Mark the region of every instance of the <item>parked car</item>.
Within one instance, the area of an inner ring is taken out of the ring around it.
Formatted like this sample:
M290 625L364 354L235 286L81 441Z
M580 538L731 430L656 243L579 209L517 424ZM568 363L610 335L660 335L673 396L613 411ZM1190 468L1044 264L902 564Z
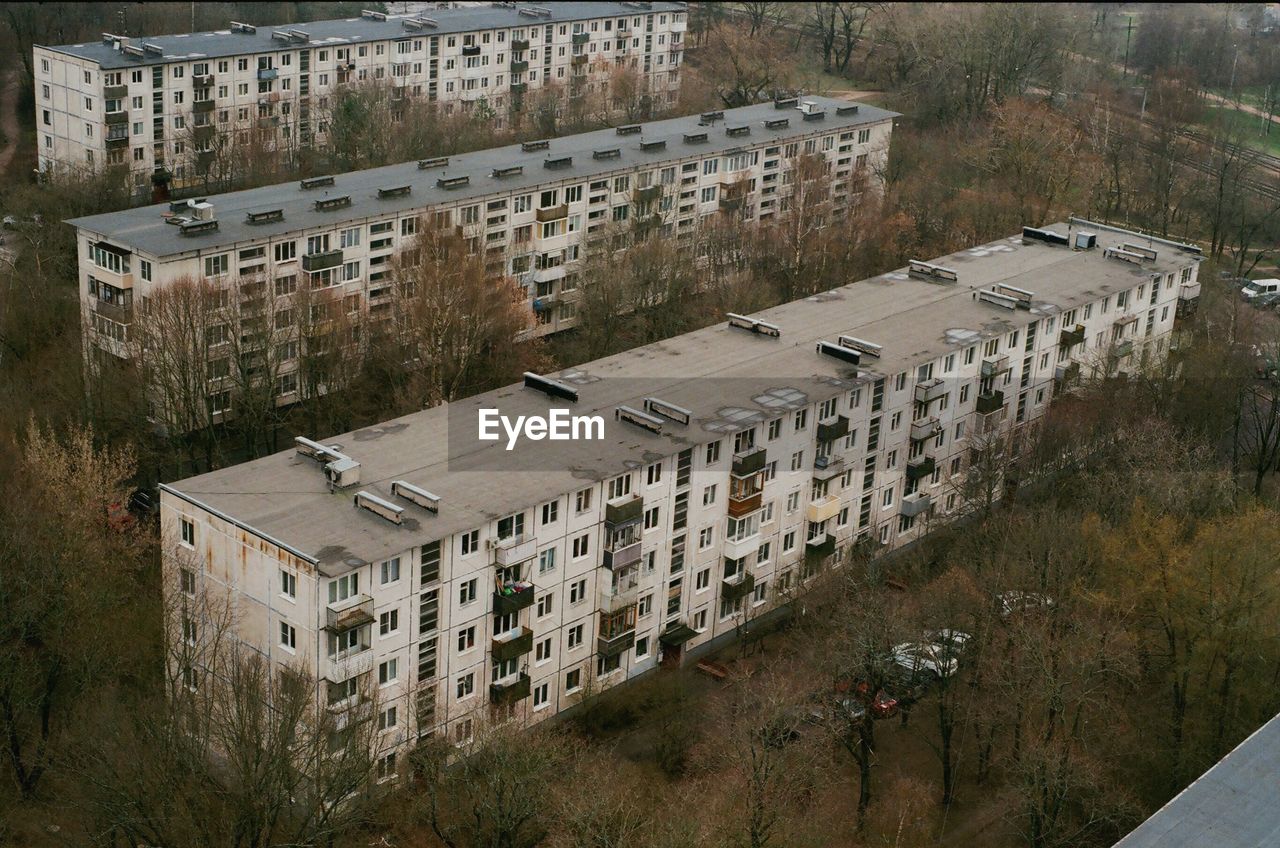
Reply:
M927 642L949 648L953 654L959 654L966 650L972 639L971 634L950 628L925 632L925 638Z
M1280 279L1270 278L1250 281L1241 290L1241 295L1245 300L1253 301L1260 297L1267 295L1280 293Z
M1260 295L1247 301L1250 305L1260 309L1274 309L1280 302L1280 291Z
M902 643L893 649L893 661L900 667L915 673L922 672L934 678L952 677L959 669L959 661L954 651L947 646L934 643L920 643Z
M1011 590L997 596L1001 617L1007 617L1016 612L1030 611L1054 607L1054 600L1050 597L1043 594Z

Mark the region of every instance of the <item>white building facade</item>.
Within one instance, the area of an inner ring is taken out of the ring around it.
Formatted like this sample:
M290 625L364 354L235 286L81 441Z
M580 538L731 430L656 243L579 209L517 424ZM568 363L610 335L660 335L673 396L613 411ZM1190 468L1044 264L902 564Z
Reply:
M393 259L425 225L459 228L493 274L510 274L524 286L536 335L556 332L576 325L579 270L593 237L609 228L629 227L688 245L700 225L731 215L747 222L765 222L784 213L792 167L804 155L823 157L829 178L824 214L836 218L857 207L865 191L878 191L896 113L824 98L805 98L643 124L210 197L194 206L186 202L141 208L77 219L80 286L87 348L126 359L138 353L133 322L145 320L146 300L174 280L202 280L228 292L228 303L249 302L279 326L301 290L343 301L347 310L370 322L389 317L394 303L390 275ZM281 364L280 403L295 401L297 359ZM306 342L277 334L272 343ZM211 383L211 396L226 389Z
M440 104L442 112L470 111L483 101L492 109L495 129L510 125L539 90L559 85L567 99L604 93L618 70L631 71L652 112L670 108L678 101L687 14L679 3L551 2L535 6L481 6L399 16L367 11L361 18L261 27L236 22L223 31L140 38L105 35L100 43L33 48L39 170L98 172L107 166L128 166L140 191L153 183L196 184L211 172L225 143L293 151L325 137L331 98L344 87L383 82L396 102L417 99Z
M539 379L355 433L162 487L162 529L176 544L167 554L166 592L229 591L238 612L238 636L278 664L299 664L317 677L321 701L340 710L376 693L379 725L395 745L436 733L465 741L483 720L515 716L534 722L575 704L579 696L697 656L796 596L822 570L836 567L859 540L888 549L909 543L958 513L975 452L1038 421L1054 396L1076 378L1130 371L1166 355L1176 313L1198 295L1197 249L1074 219L869 280L568 370L552 377L560 406L603 415L611 429L603 443L521 443L506 470L467 470L445 430L481 407L534 410L548 384Z

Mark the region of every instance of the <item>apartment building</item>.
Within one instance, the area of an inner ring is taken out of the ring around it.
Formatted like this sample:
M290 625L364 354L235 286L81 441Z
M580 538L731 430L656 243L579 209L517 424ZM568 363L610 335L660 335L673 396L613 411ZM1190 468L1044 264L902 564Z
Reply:
M975 452L994 449L995 438L1034 423L1060 389L1078 377L1116 374L1165 354L1179 303L1196 296L1199 249L1075 219L900 270L573 368L319 442L301 439L292 450L162 487L161 525L168 545L166 592L230 592L238 612L238 634L277 664L300 664L316 675L322 701L340 709L376 691L380 725L397 745L431 733L465 740L483 717L514 714L535 721L572 705L579 693L682 662L733 636L743 624L789 598L860 540L890 548L909 543L963 508L963 482ZM546 416L552 407L605 421L600 439L481 442L476 425L484 409L508 416Z
M603 92L618 68L633 72L652 109L667 109L678 100L687 16L682 3L640 2L549 2L537 5L495 4L404 15L364 12L360 18L260 27L233 21L227 30L140 38L103 34L101 42L32 48L39 170L74 169L97 171L108 165L129 166L140 190L154 182L183 186L210 174L220 150L236 145L293 150L325 136L331 97L346 86L385 82L396 101L420 98L439 104L444 112L469 111L483 100L494 112L494 127L506 127L540 89L559 85L568 99Z
M895 112L817 97L783 100L698 116L682 117L214 196L200 201L157 205L77 219L80 288L87 346L121 358L135 355L133 321L144 320L147 297L177 279L207 280L228 291L228 299L277 316L290 312L297 291L319 291L370 322L390 317L394 294L389 278L392 261L425 223L460 228L494 274L511 274L525 286L535 334L546 334L575 325L580 265L595 236L620 225L687 243L702 223L727 214L761 222L783 213L792 166L804 153L825 157L830 178L827 206L810 214L838 216L857 204L863 191L872 190L886 161ZM280 403L296 400L296 357L280 365ZM297 340L297 332L281 328L262 343L276 346ZM210 397L225 397L226 387L212 383Z

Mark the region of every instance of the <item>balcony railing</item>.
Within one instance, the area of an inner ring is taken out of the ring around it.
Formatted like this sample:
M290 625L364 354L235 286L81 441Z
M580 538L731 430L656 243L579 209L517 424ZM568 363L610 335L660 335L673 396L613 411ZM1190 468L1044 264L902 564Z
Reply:
M737 477L744 477L762 471L766 464L767 453L763 447L748 450L734 455L732 459L731 473Z
M611 570L616 570L639 562L641 558L641 543L639 539L632 543L615 549L605 548L602 553L602 562L605 567Z
M358 595L343 601L328 605L326 609L326 628L335 632L345 632L374 622L372 597L365 595Z
M836 495L830 494L810 503L806 509L806 520L813 523L829 520L837 515L840 509L840 500Z
M633 191L633 199L638 203L648 203L658 199L662 196L662 185L651 185L644 188L638 188Z
M509 704L526 698L530 695L531 679L527 673L521 673L511 681L507 682L491 683L490 688L490 701L494 704Z
M994 412L1003 408L1004 404L1004 396L1002 391L995 390L988 392L979 394L976 401L976 411L983 415Z
M213 111L215 107L215 101L211 99L193 101L193 112L198 113L208 113Z
M127 124L129 121L129 111L106 112L105 119L106 124L113 125Z
M946 382L941 378L934 378L934 379L918 383L915 386L914 398L917 403L931 403L939 399L947 393L948 389Z
M611 501L606 504L605 515L605 524L614 526L639 521L643 513L643 500L638 496L634 496L624 501Z
M302 256L302 269L307 272L314 272L337 267L343 263L343 251L339 249L320 253L310 253Z
M845 469L845 463L842 457L820 456L815 457L813 468L813 478L817 480L829 480L843 473Z
M829 442L846 436L849 431L849 419L843 415L829 418L818 421L816 437L819 442Z
M1113 354L1117 358L1122 358L1131 355L1134 350L1134 343L1132 339L1128 339L1115 343Z
M531 583L508 583L501 589L493 592L493 611L495 615L505 615L515 613L527 608L533 604L535 597L535 588Z
M128 94L128 86L123 84L114 86L105 86L103 92L104 99L111 100L125 98Z
M721 593L723 598L732 601L750 594L755 589L755 575L747 569L732 578L723 579Z
M1059 342L1062 347L1069 347L1083 343L1085 339L1085 329L1084 325L1078 324L1069 329L1064 327L1061 332Z
M589 57L585 55L576 55L571 58L571 67L581 67L586 65Z
M568 213L567 203L552 207L542 208L536 210L535 217L538 222L547 222L556 220L567 217Z
M275 80L278 76L278 70L274 68L260 68L257 72L257 80L262 81Z
M618 655L634 646L635 640L635 631L633 629L612 637L599 636L597 640L597 653L602 658L607 658Z
M637 604L642 587L640 583L628 586L616 588L609 586L600 591L598 601L600 610L610 614L616 613L628 607Z
M513 95L523 95L527 90L527 84L523 82L513 82L510 86L510 90Z
M511 50L514 52L521 52L526 51L530 48L530 43L528 39L512 39L510 43Z
M590 34L585 32L580 33L574 33L572 36L572 44L575 46L579 46L587 44L590 39Z
M938 418L932 416L913 422L911 426L910 437L912 441L920 441L936 437L943 430Z
M500 566L510 566L530 559L537 553L537 543L535 538L527 537L522 534L498 541L495 550L495 563Z
M909 517L914 517L926 512L931 507L931 497L928 493L917 492L908 495L904 495L902 499L901 510L901 515Z
M522 73L528 70L529 64L527 60L512 60L510 64L510 71L513 73Z
M95 298L92 303L93 310L99 314L117 323L126 324L130 324L133 319L133 313L132 306L124 306L99 300Z
M194 75L192 78L193 87L198 88L207 88L213 85L214 79L213 74L204 74L202 75Z
M981 365L981 375L985 377L994 376L1009 370L1009 357L1006 355L1002 355L984 359Z
M921 456L916 459L908 461L906 472L907 480L914 481L928 477L933 474L936 468L936 463L934 458L930 456Z
M492 659L496 662L503 662L515 659L528 653L532 650L533 642L533 631L527 627L519 627L515 631L493 639L491 645Z
M739 497L735 497L731 494L728 500L728 514L732 517L737 518L748 514L760 508L762 504L762 491L757 491Z
M372 671L373 663L373 652L368 645L360 645L338 654L327 656L322 675L329 682L340 683L362 674L366 674Z
M824 532L807 541L805 551L806 557L810 559L816 559L821 560L833 554L835 550L835 537L830 533Z

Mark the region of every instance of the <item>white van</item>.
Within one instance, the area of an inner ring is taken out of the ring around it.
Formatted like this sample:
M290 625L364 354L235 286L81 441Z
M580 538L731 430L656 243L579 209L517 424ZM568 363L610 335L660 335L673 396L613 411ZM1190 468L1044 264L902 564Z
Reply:
M1274 294L1280 293L1280 279L1273 279L1263 279L1251 281L1244 286L1241 291L1242 297L1247 300L1252 300L1263 295Z

